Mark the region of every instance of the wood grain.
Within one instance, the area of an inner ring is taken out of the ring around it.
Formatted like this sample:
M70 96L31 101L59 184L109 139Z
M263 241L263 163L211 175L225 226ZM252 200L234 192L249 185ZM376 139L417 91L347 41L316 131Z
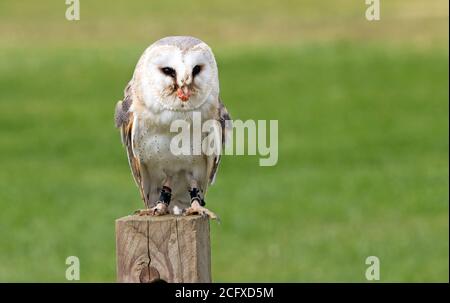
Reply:
M168 215L160 217L142 216L127 216L116 220L116 243L117 265L117 281L143 283L160 281L173 282L211 282L211 259L210 248L209 219L199 216L179 216Z

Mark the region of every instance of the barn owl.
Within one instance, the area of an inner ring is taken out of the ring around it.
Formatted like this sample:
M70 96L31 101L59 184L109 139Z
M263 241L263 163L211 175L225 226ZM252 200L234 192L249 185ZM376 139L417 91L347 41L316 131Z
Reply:
M209 46L199 39L185 36L176 36L160 39L147 48L138 61L131 80L125 88L123 100L117 103L115 111L115 125L120 129L122 142L125 147L131 171L146 208L136 212L140 215L164 215L169 213L190 215L198 214L217 219L217 215L205 207L205 196L209 185L213 183L220 160L220 154L174 155L170 149L170 142L176 134L170 131L170 126L173 121L182 119L191 125L194 113L200 113L202 120L214 119L220 123L222 144L229 131L226 120L231 120L228 112L219 98L219 85L218 70L215 58Z

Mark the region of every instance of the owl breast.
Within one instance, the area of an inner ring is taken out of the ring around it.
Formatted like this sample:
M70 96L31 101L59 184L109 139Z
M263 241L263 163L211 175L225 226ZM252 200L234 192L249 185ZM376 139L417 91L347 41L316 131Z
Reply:
M174 133L170 132L168 127L159 125L150 124L142 117L137 119L133 134L133 150L135 155L140 161L143 170L141 173L147 174L145 179L149 181L147 186L153 202L158 199L160 189L166 178L168 177L172 178L172 200L171 207L176 205L182 208L190 206L190 198L188 192L191 179L199 180L201 188L205 185L200 180L206 180L207 169L206 158L204 155L176 155L171 150L171 143L173 139L178 133Z
M203 164L205 160L203 155L175 155L170 149L171 142L176 134L159 132L156 130L144 129L139 131L137 135L138 138L135 142L135 153L143 164L144 163L149 167L155 168L159 167L164 170L168 174L175 174L182 170L188 171L193 169L193 168Z

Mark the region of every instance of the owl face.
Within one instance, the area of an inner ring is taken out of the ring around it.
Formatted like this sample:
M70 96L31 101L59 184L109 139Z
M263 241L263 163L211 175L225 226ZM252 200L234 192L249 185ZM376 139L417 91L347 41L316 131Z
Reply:
M217 97L219 92L218 75L216 62L213 54L210 48L204 43L200 43L189 48L185 48L175 45L155 45L150 47L143 55L139 80L144 103L151 108L155 108L178 111L189 111L197 108L209 100L214 99L209 97L213 96Z

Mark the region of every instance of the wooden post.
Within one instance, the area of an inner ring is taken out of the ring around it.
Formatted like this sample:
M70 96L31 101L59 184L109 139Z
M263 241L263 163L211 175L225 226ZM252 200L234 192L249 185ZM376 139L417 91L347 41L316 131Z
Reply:
M158 281L175 282L211 282L209 219L199 216L175 216L171 215L159 216L138 216L134 215L121 218L116 220L116 245L117 267L117 282L154 282Z

